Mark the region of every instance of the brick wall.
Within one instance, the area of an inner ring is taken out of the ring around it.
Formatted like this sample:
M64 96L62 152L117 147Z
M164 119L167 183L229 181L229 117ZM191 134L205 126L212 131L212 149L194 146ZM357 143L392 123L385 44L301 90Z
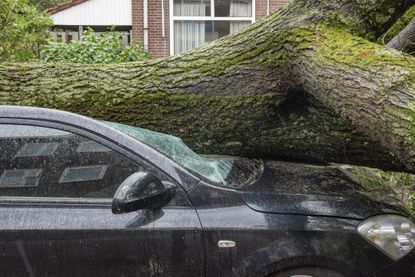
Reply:
M256 20L257 20L267 15L267 0L256 0ZM269 7L270 13L271 13L284 5L290 1L291 0L269 0Z
M149 51L152 57L156 58L168 56L170 54L169 49L169 0L148 0L148 41ZM132 0L132 37L133 41L140 41L142 44L144 39L143 6L143 0ZM162 5L161 1L164 1L165 23L165 35L163 38L162 29Z
M148 21L149 51L153 58L165 57L170 55L170 36L169 32L170 30L169 23L170 25L169 10L169 0L148 0ZM132 37L133 41L137 41L143 42L144 33L143 26L143 0L132 0ZM256 20L266 16L267 10L267 0L256 0ZM270 14L274 11L287 3L290 0L269 0ZM164 1L165 25L165 37L162 36L162 22L161 1Z
M142 42L143 40L143 1L141 0L132 0L132 30L131 32L133 41L138 41Z
M170 22L169 15L169 0L152 0L148 0L149 10L149 51L152 57L156 58L160 57L169 56L170 52L169 43L169 26ZM162 36L162 6L161 1L164 3L165 37Z

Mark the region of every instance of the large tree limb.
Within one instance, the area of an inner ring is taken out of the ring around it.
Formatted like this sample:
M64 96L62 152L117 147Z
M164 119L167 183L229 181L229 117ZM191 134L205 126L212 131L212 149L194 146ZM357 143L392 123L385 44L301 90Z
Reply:
M309 93L340 114L344 118L350 120L353 126L373 140L378 142L386 148L405 165L407 169L414 170L415 164L415 59L397 52L388 50L379 45L351 35L345 30L320 26L314 33L307 37L312 38L309 47L298 59L295 68L303 86Z
M403 14L403 15L396 20L396 21L378 40L381 44L386 45L393 39L398 36L401 31L415 18L415 5L411 7ZM396 49L405 51L412 50L409 48L407 49Z
M0 103L53 107L82 113L109 120L115 120L178 135L200 151L232 154L355 163L390 169L413 170L410 128L395 128L387 134L387 139L381 139L382 133L395 124L392 120L405 118L391 113L386 114L387 119L376 118L370 113L384 103L371 98L379 89L376 71L371 67L363 68L365 52L355 67L348 57L343 46L338 56L326 45L332 33L341 35L335 37L334 45L340 47L343 34L346 41L356 40L356 45L372 45L366 40L354 37L351 33L366 37L373 40L387 29L415 1L401 0L392 1L344 0L294 0L289 6L246 28L241 33L224 38L185 54L149 62L111 65L5 64L0 66ZM385 83L399 84L398 77L385 75L388 67L394 68L399 65L391 64L381 68L381 75ZM362 99L347 99L360 94L359 80L370 85L363 88ZM412 98L410 93L406 105L410 105ZM348 85L343 93L340 84ZM371 86L370 78L375 78L375 85ZM368 128L374 124L380 128ZM396 130L404 132L395 135ZM405 89L401 94L409 93ZM339 28L326 27L334 25ZM307 93L299 93L305 89ZM401 68L406 68L402 62Z
M401 32L390 41L386 44L386 47L400 50L404 50L408 48L412 45L415 44L415 18L408 23L408 24Z

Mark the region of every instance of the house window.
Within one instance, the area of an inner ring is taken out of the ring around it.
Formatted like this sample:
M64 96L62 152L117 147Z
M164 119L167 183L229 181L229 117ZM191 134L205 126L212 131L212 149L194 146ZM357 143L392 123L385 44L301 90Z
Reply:
M237 32L244 27L254 22L255 18L254 14L255 0L170 0L170 11L172 15L170 23L170 33L172 34L170 38L170 50L171 54L176 54L186 52L192 49L200 46L206 43L233 33Z

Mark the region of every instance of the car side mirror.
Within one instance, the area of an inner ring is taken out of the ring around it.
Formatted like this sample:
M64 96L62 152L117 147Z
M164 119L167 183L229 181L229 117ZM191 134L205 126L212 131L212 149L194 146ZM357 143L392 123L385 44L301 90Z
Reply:
M126 213L143 209L157 209L165 205L170 201L174 194L175 186L167 187L154 175L148 172L136 172L128 177L120 186L117 190L113 198L112 205L112 213L117 214Z

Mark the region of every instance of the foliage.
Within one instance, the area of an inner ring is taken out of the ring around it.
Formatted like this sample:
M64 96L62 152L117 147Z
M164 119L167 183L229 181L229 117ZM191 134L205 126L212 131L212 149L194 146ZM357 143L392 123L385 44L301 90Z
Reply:
M0 0L0 62L8 61L13 62L22 62L31 60L37 57L40 47L47 42L49 35L46 29L53 23L46 13L39 13L36 8L28 3L27 0Z
M40 11L44 11L55 6L62 4L69 1L70 0L28 0L30 4L34 6Z
M388 172L382 172L383 178L387 180L396 193L398 194L400 198L407 206L412 212L415 216L415 190L414 175L406 173Z
M143 49L140 43L134 43L126 47L122 44L121 33L111 30L97 36L92 29L88 28L83 35L82 41L74 40L68 43L65 43L51 40L45 47L42 53L44 61L51 62L80 63L85 64L104 64L147 60L150 56Z
M385 190L383 191L387 191L387 187L390 187L394 190L394 192L398 195L400 199L408 208L415 216L415 176L411 174L407 173L393 172L388 172L377 169L371 168L361 167L359 168L355 168L356 174L359 178L359 182L365 187L372 191L379 190L386 186ZM379 197L388 197L387 193L381 191Z

